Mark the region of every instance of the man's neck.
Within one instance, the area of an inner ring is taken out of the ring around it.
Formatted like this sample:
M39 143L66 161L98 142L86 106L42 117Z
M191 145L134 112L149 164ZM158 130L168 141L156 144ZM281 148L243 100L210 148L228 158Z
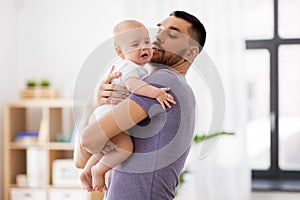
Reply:
M162 69L167 69L175 72L176 73L181 74L179 75L185 76L191 64L188 61L184 60L183 61L178 63L175 65L171 67L164 66L162 65L158 66L154 66L150 65L149 70L149 72L150 74L157 70Z

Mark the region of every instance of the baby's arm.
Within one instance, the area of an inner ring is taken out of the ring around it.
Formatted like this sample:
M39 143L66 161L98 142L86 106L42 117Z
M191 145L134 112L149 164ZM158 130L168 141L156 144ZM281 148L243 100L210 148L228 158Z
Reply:
M164 110L166 109L165 106L165 105L171 108L170 102L174 104L176 104L175 100L174 100L173 96L166 92L170 90L170 88L158 88L151 85L141 80L136 77L130 77L125 80L125 84L128 90L132 93L156 99L161 105Z

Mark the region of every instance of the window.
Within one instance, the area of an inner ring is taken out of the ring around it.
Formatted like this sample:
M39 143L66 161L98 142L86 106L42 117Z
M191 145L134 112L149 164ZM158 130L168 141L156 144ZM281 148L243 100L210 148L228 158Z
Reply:
M246 63L248 98L248 120L247 127L248 149L252 169L253 185L253 189L288 190L300 190L300 92L299 88L300 82L300 26L298 20L300 17L300 0L264 0L262 1L250 1L245 4L246 16L245 21L246 51L245 55Z

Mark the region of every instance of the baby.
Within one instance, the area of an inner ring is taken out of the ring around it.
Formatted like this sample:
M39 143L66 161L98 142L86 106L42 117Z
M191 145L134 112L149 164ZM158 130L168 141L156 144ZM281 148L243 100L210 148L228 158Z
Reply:
M143 66L151 60L152 54L151 42L147 28L141 23L135 20L126 20L117 24L113 32L114 35L115 49L117 53L122 59L118 66L118 71L122 72L122 76L114 81L115 84L123 85L132 93L156 99L161 105L164 110L168 107L171 108L170 103L176 104L175 103L173 96L167 93L171 88L157 88L141 80L148 76L148 71ZM83 188L89 191L96 190L101 191L107 189L105 183L105 173L109 171L109 170L125 160L130 156L133 150L133 144L129 135L123 132L108 141L101 152L93 154L89 159L85 166L80 176ZM94 114L94 121L99 118L110 109L111 109L113 105L104 104L95 109Z

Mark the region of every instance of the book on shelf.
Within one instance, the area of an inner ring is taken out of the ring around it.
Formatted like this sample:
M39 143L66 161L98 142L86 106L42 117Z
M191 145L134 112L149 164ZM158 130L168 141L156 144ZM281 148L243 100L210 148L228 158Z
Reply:
M49 141L49 122L48 120L42 119L40 123L39 134L38 139L38 143L45 143Z

